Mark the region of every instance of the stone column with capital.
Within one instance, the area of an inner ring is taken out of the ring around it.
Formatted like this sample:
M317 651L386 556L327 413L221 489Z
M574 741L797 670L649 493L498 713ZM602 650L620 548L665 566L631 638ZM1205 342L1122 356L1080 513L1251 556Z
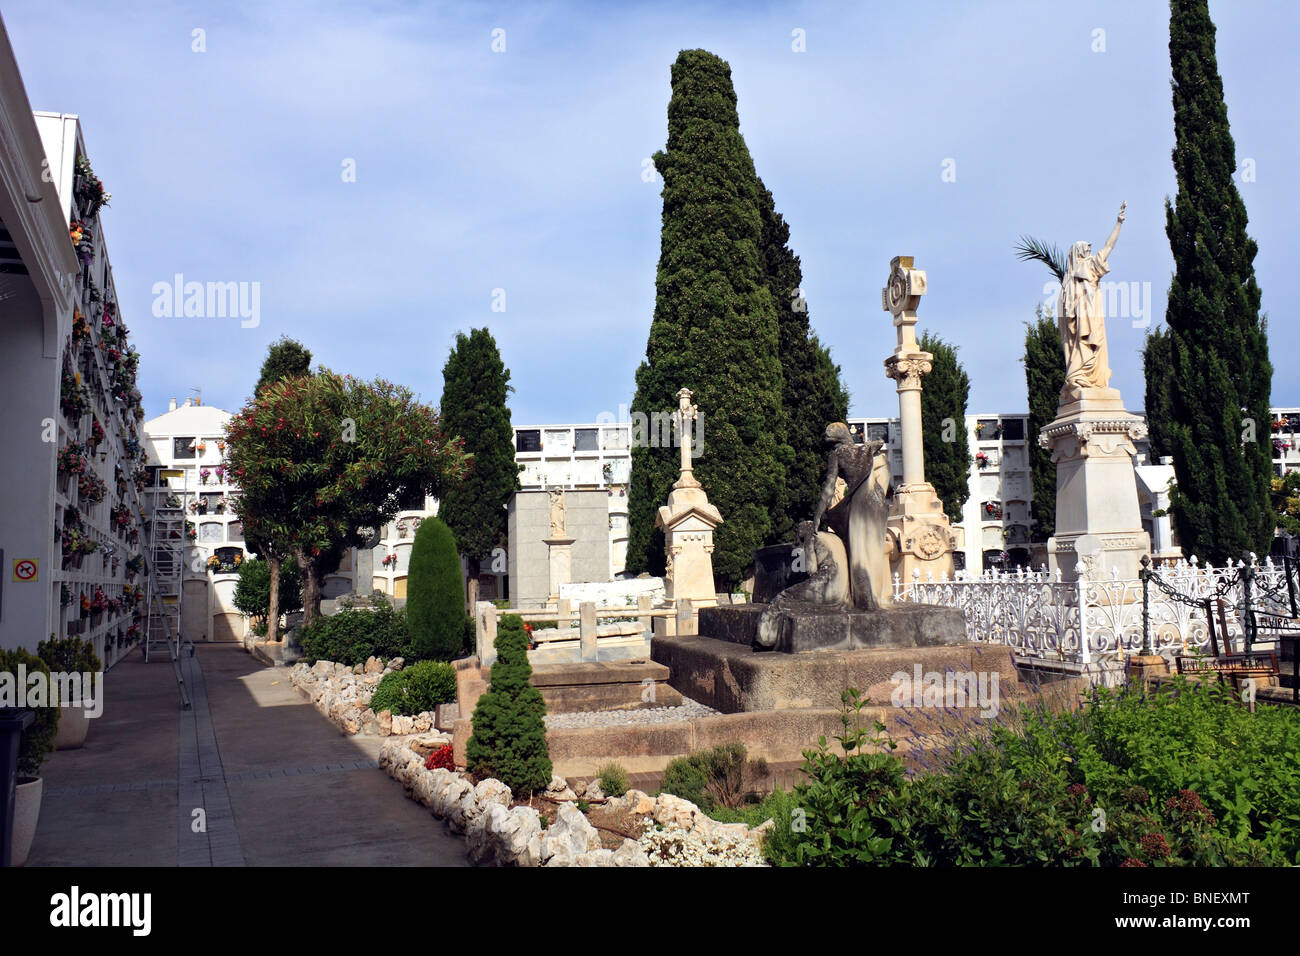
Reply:
M892 314L898 338L895 352L884 361L885 374L897 383L903 464L903 483L894 493L888 521L892 571L908 583L918 571L921 579L951 577L954 569L952 553L961 543L932 485L925 480L921 408L922 377L930 372L933 356L920 348L915 335L916 310L926 290L926 273L913 267L913 256L893 257L888 283L882 291L882 308Z

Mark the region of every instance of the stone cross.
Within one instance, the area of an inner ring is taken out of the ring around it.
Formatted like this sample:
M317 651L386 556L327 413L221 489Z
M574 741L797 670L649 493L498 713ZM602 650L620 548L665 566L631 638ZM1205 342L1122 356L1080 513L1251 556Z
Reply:
M886 376L896 381L899 398L904 470L903 487L924 484L923 441L921 427L921 378L931 371L932 355L921 350L915 336L916 310L926 290L926 272L913 268L914 259L910 256L897 256L892 259L889 279L882 292L882 308L892 314L897 333L897 346L894 353L884 361Z

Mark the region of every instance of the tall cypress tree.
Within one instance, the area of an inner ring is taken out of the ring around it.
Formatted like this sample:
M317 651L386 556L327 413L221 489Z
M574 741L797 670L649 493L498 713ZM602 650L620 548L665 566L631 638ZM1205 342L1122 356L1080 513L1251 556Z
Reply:
M933 355L931 372L925 377L921 395L925 477L932 484L943 503L945 512L953 523L962 522L962 508L969 496L969 481L971 458L966 432L965 419L970 386L969 377L957 359L955 347L927 331L922 334L919 344L921 349Z
M258 396L265 386L281 379L302 376L310 373L312 354L304 345L296 340L283 336L268 347L268 353L261 369L260 375L253 394Z
M1170 386L1170 337L1164 328L1155 328L1148 333L1142 351L1145 382L1145 414L1149 435L1149 458L1152 463L1159 463L1161 458L1172 454L1169 433L1172 417Z
M1040 305L1036 308L1035 322L1026 324L1024 363L1028 396L1029 416L1027 442L1030 448L1032 503L1031 541L1044 542L1054 534L1057 484L1056 465L1052 462L1050 452L1038 445L1038 437L1042 429L1055 419L1065 378L1064 355L1056 319Z
M1168 381L1171 410L1168 438L1175 467L1174 524L1185 552L1218 563L1247 551L1266 552L1276 521L1270 502L1271 452L1269 427L1271 375L1265 324L1259 314L1260 294L1252 265L1258 246L1247 234L1247 212L1232 178L1237 165L1215 53L1215 31L1206 0L1172 0L1169 47L1172 67L1177 197L1166 201L1167 232L1176 265L1166 312L1171 370Z
M691 388L703 420L703 452L694 473L725 520L715 533L714 570L721 583L739 582L752 566L752 551L765 542L784 497L790 449L784 443L778 313L769 293L762 257L762 203L757 176L740 128L728 63L704 50L682 51L673 66L666 149L654 154L655 167L664 180L661 249L656 282L656 305L644 361L637 371L633 415L662 416L676 409L678 389ZM629 496L628 570L663 572L663 537L653 520L678 475L678 450L658 441L658 433L633 448Z
M472 329L469 335L459 332L443 370L444 384L440 412L446 434L463 438L465 452L472 455L471 470L463 481L448 488L440 500L438 515L451 530L460 553L466 558L472 582L479 572L480 560L505 541L507 530L507 502L520 487L508 401L510 373L502 361L495 339L487 328Z
M810 327L806 300L802 293L803 280L800 259L789 247L790 228L775 206L773 196L760 179L758 184L763 223L762 254L766 281L778 318L785 444L790 448L791 457L787 464L786 495L774 517L766 544L792 539L795 524L812 516L820 493L825 471L824 430L828 423L847 419L849 395L840 378L840 369Z

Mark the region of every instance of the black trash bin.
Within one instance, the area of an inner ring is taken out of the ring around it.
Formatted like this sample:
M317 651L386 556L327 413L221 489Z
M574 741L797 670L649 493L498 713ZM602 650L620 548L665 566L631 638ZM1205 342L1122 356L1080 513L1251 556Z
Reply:
M34 720L35 714L31 709L0 708L0 867L9 867L11 858L13 815L17 774L17 765L22 733Z

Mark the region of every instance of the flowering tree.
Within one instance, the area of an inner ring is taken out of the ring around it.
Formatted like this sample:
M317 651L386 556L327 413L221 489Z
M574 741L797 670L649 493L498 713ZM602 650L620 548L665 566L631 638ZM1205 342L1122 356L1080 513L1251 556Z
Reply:
M296 557L303 572L304 625L310 624L319 613L322 579L348 547L360 543L360 528L382 526L395 516L403 501L417 495L440 495L449 482L460 481L468 467L462 440L444 435L437 411L417 401L409 390L380 379L370 383L321 369L316 375L286 378L267 386L227 423L228 471L243 491L236 510L253 540Z

